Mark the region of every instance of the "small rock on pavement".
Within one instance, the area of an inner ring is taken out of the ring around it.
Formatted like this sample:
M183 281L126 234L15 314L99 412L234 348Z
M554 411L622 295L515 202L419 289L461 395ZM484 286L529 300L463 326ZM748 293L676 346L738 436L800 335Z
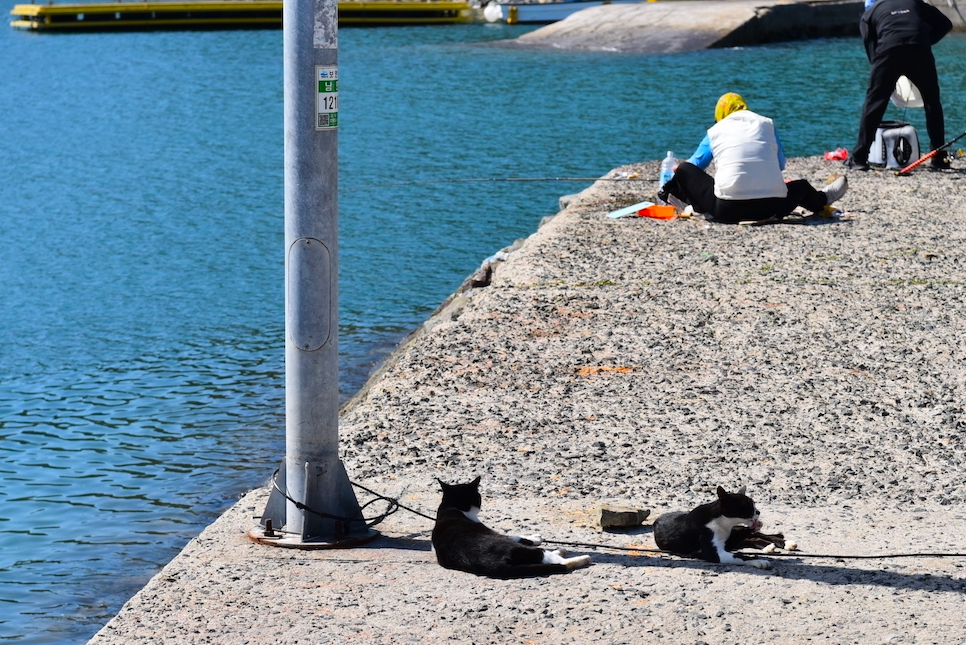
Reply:
M607 505L601 505L598 510L598 517L600 528L627 528L640 526L649 515L650 511L646 509L636 509L628 507L624 507Z

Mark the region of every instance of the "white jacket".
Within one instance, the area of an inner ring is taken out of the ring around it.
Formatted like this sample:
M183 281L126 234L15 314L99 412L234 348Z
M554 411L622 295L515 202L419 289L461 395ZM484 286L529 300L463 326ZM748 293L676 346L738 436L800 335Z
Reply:
M778 152L779 148L772 120L747 110L739 110L727 116L708 130L709 141L716 165L714 185L715 195L722 200L742 200L783 197L788 194L780 166Z

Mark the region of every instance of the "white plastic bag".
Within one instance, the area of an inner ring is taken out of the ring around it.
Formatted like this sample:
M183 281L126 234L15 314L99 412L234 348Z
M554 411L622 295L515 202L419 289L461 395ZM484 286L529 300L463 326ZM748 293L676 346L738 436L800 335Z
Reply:
M891 97L892 103L900 108L920 108L925 106L918 88L904 75L898 78L895 89Z

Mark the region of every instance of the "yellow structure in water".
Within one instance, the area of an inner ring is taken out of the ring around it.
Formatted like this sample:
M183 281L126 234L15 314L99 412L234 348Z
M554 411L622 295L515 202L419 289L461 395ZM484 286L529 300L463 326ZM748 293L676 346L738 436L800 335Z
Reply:
M11 27L35 31L100 31L281 28L282 22L282 0L216 0L208 2L137 2L20 4L13 6ZM359 0L343 0L338 3L339 25L416 25L470 22L474 19L472 8L463 0L382 0L371 2Z

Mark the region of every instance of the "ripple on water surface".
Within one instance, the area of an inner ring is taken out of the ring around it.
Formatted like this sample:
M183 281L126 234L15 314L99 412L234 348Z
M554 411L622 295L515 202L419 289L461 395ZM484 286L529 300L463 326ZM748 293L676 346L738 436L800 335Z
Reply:
M275 347L223 347L220 355L197 347L163 360L140 359L85 375L70 372L18 379L11 390L9 382L0 387L0 489L0 598L7 614L39 615L45 631L18 642L43 642L76 639L72 631L92 632L73 623L95 625L104 621L191 537L234 496L252 485L252 473L270 474L280 450L282 397L280 364ZM14 636L0 624L0 636Z

